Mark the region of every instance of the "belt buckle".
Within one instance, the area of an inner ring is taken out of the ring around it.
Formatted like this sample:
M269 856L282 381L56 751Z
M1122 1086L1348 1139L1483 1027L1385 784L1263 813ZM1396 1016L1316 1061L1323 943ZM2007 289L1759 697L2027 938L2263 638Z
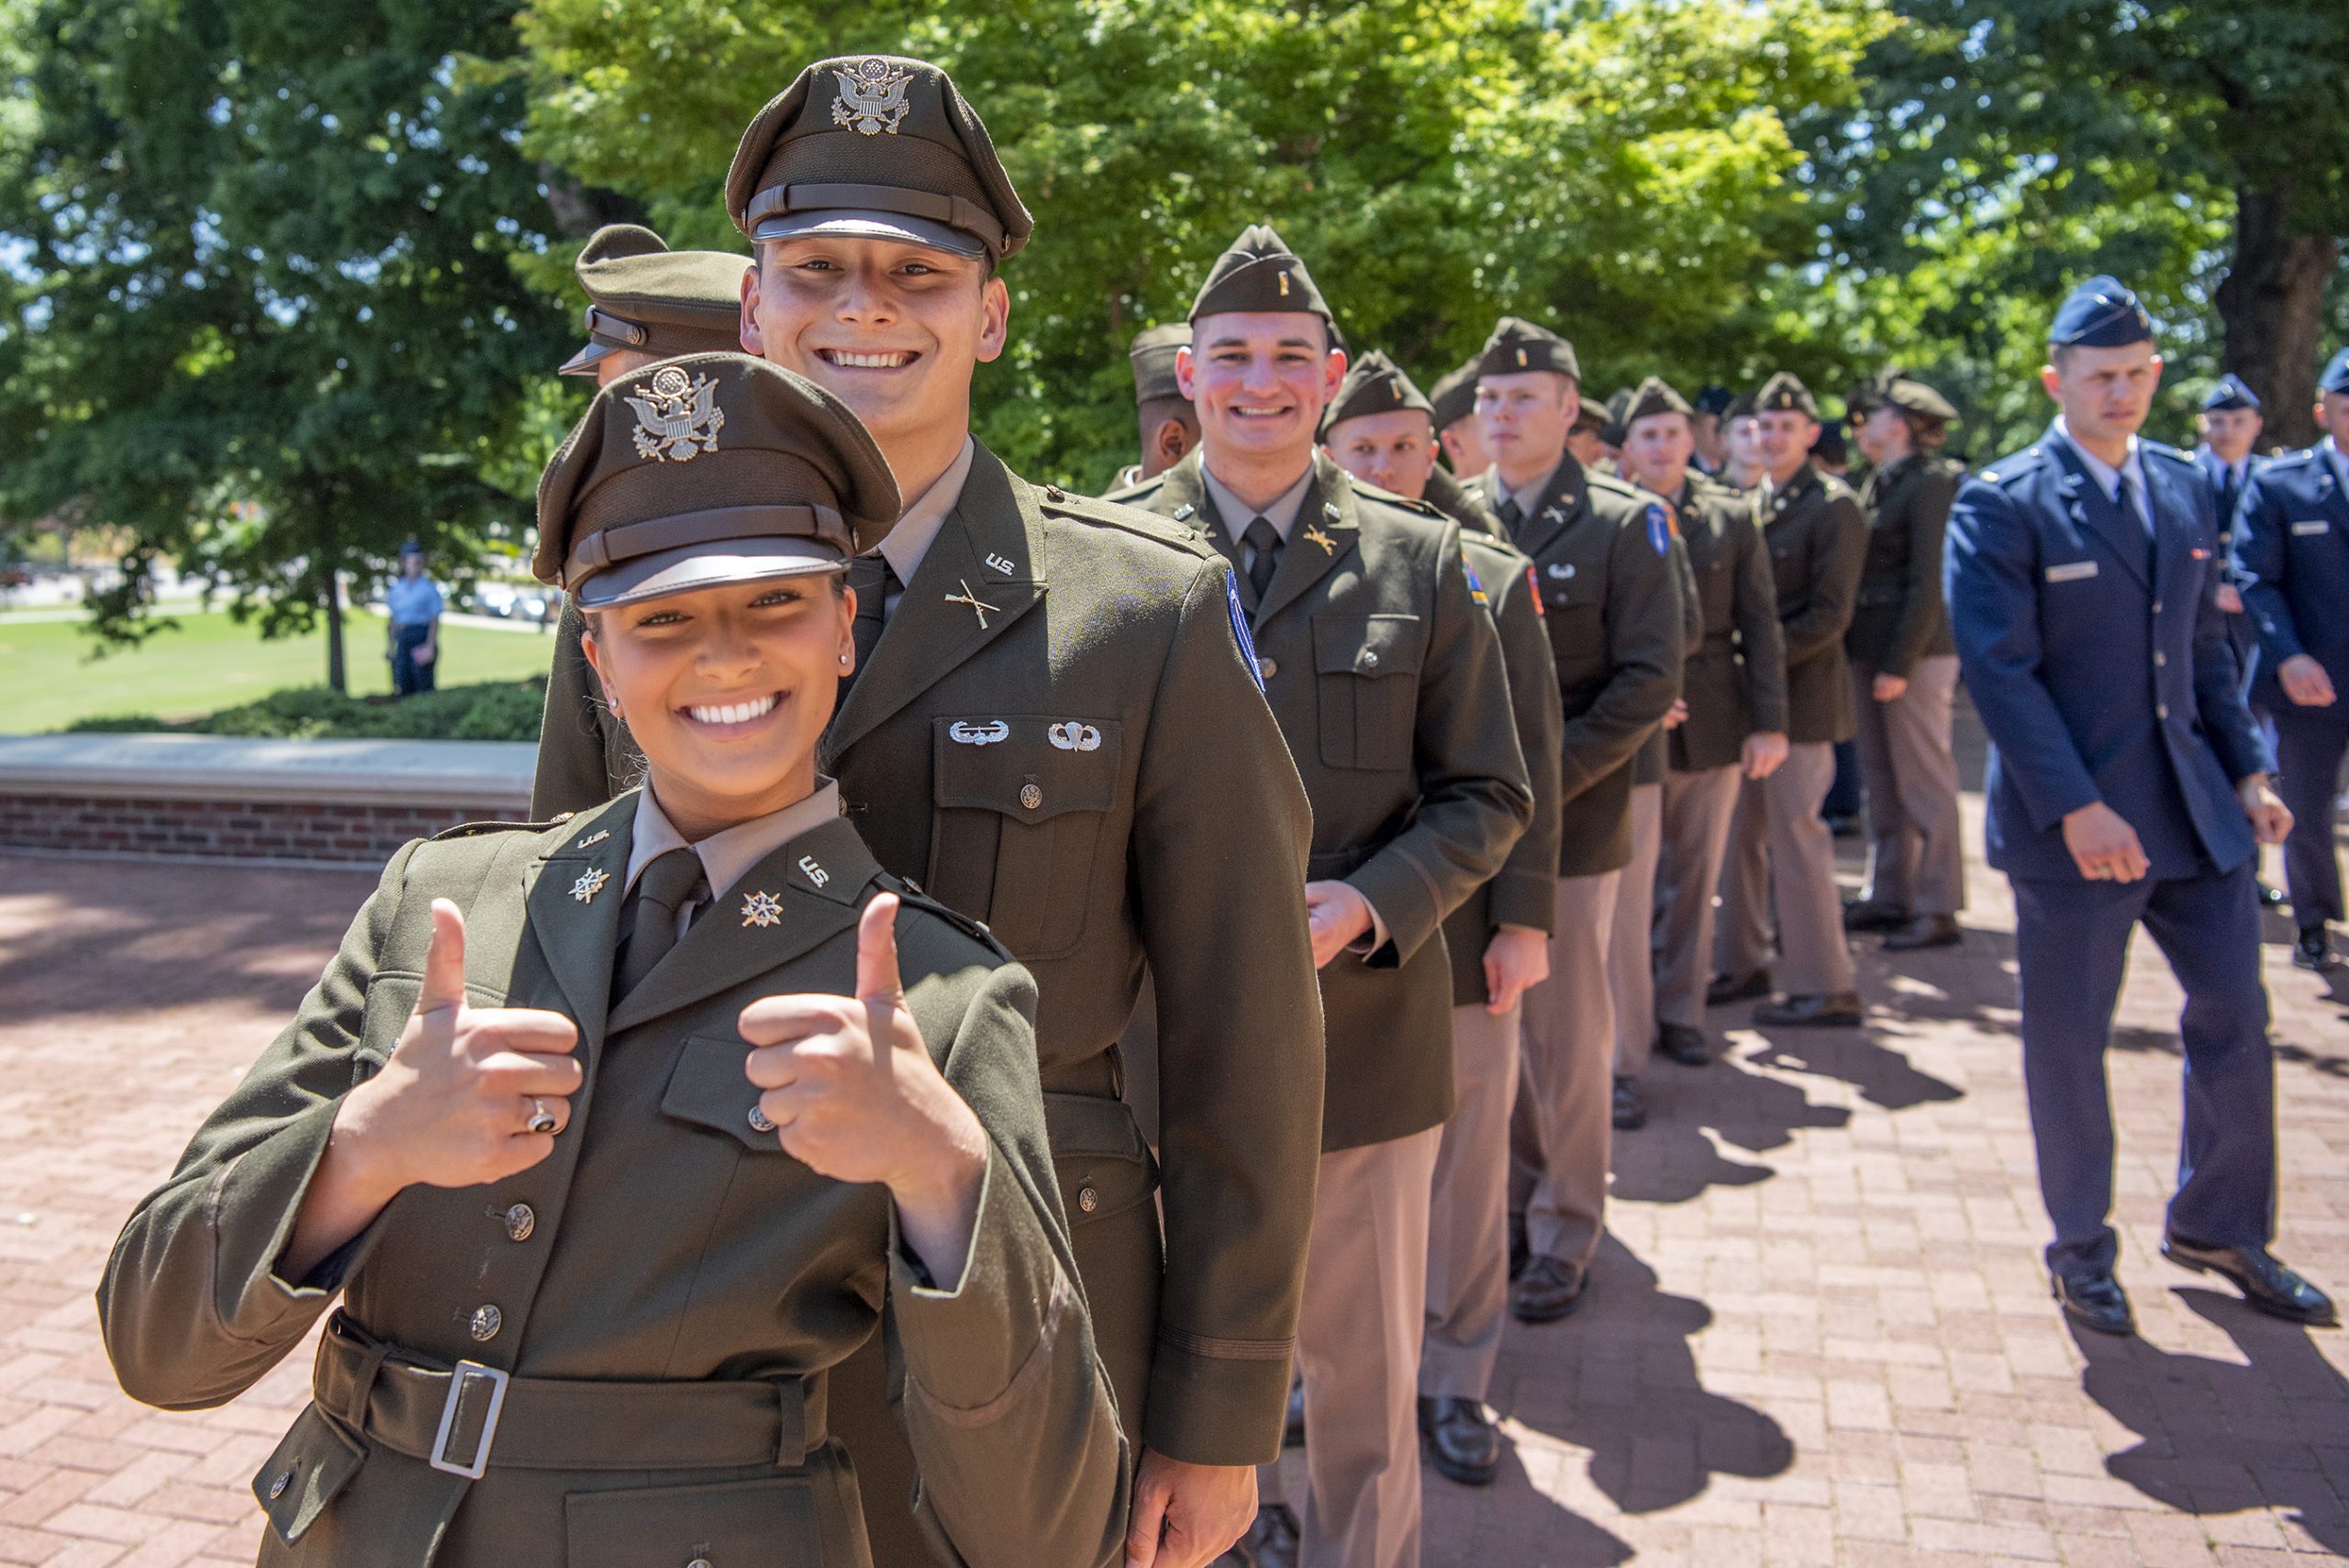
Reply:
M428 1462L432 1468L471 1480L479 1480L485 1472L510 1378L508 1373L468 1360L455 1365ZM471 1465L457 1463L447 1458L447 1447L454 1428L459 1409L472 1379L488 1379L492 1387Z

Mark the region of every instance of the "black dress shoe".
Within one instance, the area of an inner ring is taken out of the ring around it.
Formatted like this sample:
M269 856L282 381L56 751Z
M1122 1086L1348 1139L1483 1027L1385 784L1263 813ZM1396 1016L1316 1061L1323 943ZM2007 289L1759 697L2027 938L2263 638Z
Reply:
M1424 1452L1440 1473L1463 1485L1484 1486L1492 1485L1497 1476L1501 1452L1500 1434L1478 1400L1457 1396L1419 1397L1418 1418Z
M1215 1568L1295 1568L1298 1559L1301 1530L1294 1512L1286 1503L1261 1506L1256 1518L1244 1537L1215 1562Z
M1531 1260L1526 1220L1522 1212L1511 1212L1508 1217L1508 1275L1513 1283L1524 1273Z
M1647 1108L1633 1079L1620 1075L1613 1078L1611 1109L1611 1125L1617 1130L1635 1130L1644 1126L1647 1118Z
M1292 1386L1288 1396L1283 1441L1283 1448L1303 1447L1306 1440L1304 1402L1302 1387L1300 1384Z
M1879 900L1863 898L1844 905L1842 912L1843 929L1848 933L1892 930L1908 922L1908 912L1898 906Z
M1669 1060L1683 1065L1696 1067L1706 1065L1711 1059L1709 1039L1703 1029L1679 1023L1667 1021L1659 1023L1655 1049Z
M2259 902L2262 906L2271 908L2280 908L2288 903L2288 895L2283 890L2270 885L2259 880L2255 884Z
M1881 945L1885 951L1909 951L1961 945L1963 939L1962 929L1954 916L1947 914L1927 914L1917 916L1886 936Z
M2111 1270L2090 1268L2069 1274L2051 1273L2051 1294L2057 1299L2066 1318L2091 1331L2116 1336L2127 1336L2134 1334L2133 1316L2127 1296Z
M1737 975L1721 974L1714 976L1707 987L1706 1005L1711 1006L1768 995L1771 990L1769 971L1762 969Z
M2213 1246L2172 1234L2165 1238L2162 1250L2165 1258L2180 1266L2200 1272L2216 1272L2235 1284L2248 1304L2259 1311L2288 1321L2318 1327L2335 1327L2339 1321L2334 1305L2326 1294L2262 1248Z
M1765 1003L1753 1009L1753 1021L1756 1026L1857 1027L1864 1022L1864 1004L1855 993L1789 995L1782 1000Z
M1513 1283L1510 1294L1510 1312L1520 1321L1531 1324L1550 1322L1565 1317L1575 1311L1585 1293L1586 1273L1578 1264L1545 1255L1534 1257L1521 1275Z
M2321 972L2333 966L2338 961L2332 950L2328 929L2323 926L2300 929L2297 934L2292 958L2295 967L2312 972Z

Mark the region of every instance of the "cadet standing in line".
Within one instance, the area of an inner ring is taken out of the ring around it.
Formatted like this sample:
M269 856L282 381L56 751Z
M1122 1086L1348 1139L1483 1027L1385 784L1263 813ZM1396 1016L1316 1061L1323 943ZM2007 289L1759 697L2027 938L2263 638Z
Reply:
M2252 477L2236 521L2233 539L2244 601L2259 638L2248 697L2274 725L2282 793L2295 822L2285 846L2287 886L2296 929L2295 963L2316 972L2335 964L2328 927L2343 913L2334 798L2349 739L2349 707L2339 695L2349 689L2349 348L2327 365L2319 384L2317 418L2328 436L2308 450L2268 462Z
M1773 989L1771 917L1775 905L1777 955L1774 986L1783 999L1765 1001L1752 1015L1757 1026L1857 1026L1865 1016L1843 930L1832 840L1820 812L1833 776L1832 745L1854 733L1855 719L1844 642L1867 550L1867 521L1850 488L1813 469L1809 455L1818 421L1815 403L1799 379L1781 372L1756 396L1762 457L1768 466L1760 505L1776 579L1787 670L1789 751L1785 765L1742 790L1724 869L1711 1005L1767 994Z
M1728 459L1727 440L1723 427L1724 417L1735 399L1728 388L1714 384L1701 387L1689 417L1694 449L1692 466L1708 478L1719 475Z
M261 1379L342 1296L319 1343L309 1405L253 1482L268 1520L260 1561L345 1568L770 1561L866 1568L853 1473L826 1429L828 1372L879 1325L905 1373L898 1418L924 1463L928 1523L972 1568L1114 1562L1124 1533L1128 1464L1058 1209L1036 1075L1032 981L997 945L880 870L815 765L819 734L852 648L844 562L895 525L898 497L881 453L842 404L786 373L732 352L647 366L600 394L540 482L538 571L596 617L589 649L607 698L635 717L649 763L647 787L553 827L476 824L401 850L301 1010L123 1230L99 1295L108 1353L133 1396L179 1409L222 1405ZM748 486L765 506L727 507Z
M2061 411L2043 439L1968 480L1953 511L1946 551L1947 598L1966 684L1993 745L1987 777L1988 862L2008 874L2015 895L2023 1067L2042 1190L2055 1233L2046 1254L2054 1293L2069 1318L2089 1330L2125 1335L2134 1329L2110 1222L2114 1145L2104 1058L2132 930L2142 922L2167 959L2186 995L2178 1027L2187 1073L2177 1190L2168 1207L2163 1252L2182 1266L2230 1277L2254 1308L2302 1323L2332 1322L2332 1302L2270 1253L2276 1199L2274 1073L2252 870L2254 842L2281 840L2290 815L2268 785L2266 751L2241 696L2216 598L2215 518L2209 491L2184 453L2137 439L2162 372L2150 321L2132 292L2102 275L2079 286L2055 313L2042 384Z
M1419 1376L1419 1422L1428 1457L1440 1473L1461 1485L1489 1485L1498 1473L1500 1435L1486 1407L1508 1304L1508 1125L1518 1081L1522 995L1547 977L1558 851L1561 704L1532 564L1489 532L1493 519L1437 466L1432 406L1397 367L1375 350L1351 367L1324 421L1323 449L1355 479L1412 500L1431 499L1438 481L1449 487L1451 504L1438 506L1457 521L1472 593L1490 613L1500 640L1515 727L1536 800L1533 825L1513 848L1502 871L1455 909L1443 927L1452 966L1454 1108L1444 1124L1433 1175L1423 1338Z
M1940 578L1946 521L1964 469L1939 450L1956 411L1929 385L1897 375L1854 393L1854 437L1872 466L1861 500L1868 520L1866 553L1854 617L1843 639L1851 668L1870 860L1863 896L1843 911L1846 930L1883 930L1886 951L1955 946L1962 939L1955 914L1964 905L1964 865L1957 772L1952 751L1952 709L1958 671Z
M1473 358L1436 382L1429 395L1442 452L1453 478L1464 484L1483 473L1490 464L1490 457L1483 444L1480 426L1476 418L1477 356Z
M1636 751L1678 697L1684 633L1682 602L1670 568L1671 526L1664 504L1617 480L1587 473L1566 448L1579 408L1579 369L1572 346L1553 331L1506 317L1489 338L1478 361L1478 419L1495 463L1471 487L1537 568L1563 705L1561 842L1550 981L1527 998L1519 1099L1512 1119L1511 1207L1513 1254L1525 1260L1511 1286L1510 1310L1524 1322L1559 1319L1579 1305L1603 1230L1613 1105L1614 1022L1608 984L1607 950L1620 873L1631 852L1629 805Z
M1245 1529L1255 1513L1255 1464L1278 1454L1320 1129L1320 1018L1302 887L1311 821L1301 786L1235 631L1230 572L1193 530L1024 482L968 435L971 377L1007 340L1009 297L995 266L1025 244L1032 227L977 116L939 67L872 55L819 61L763 109L746 131L725 185L729 211L757 250L742 284L742 343L837 393L871 428L908 502L884 550L857 560L859 669L824 740L848 809L882 862L990 929L1035 974L1047 1121L1097 1339L1139 1459L1130 1556L1141 1564L1197 1568ZM878 1408L878 1356L859 1357L872 1396L844 1412L881 1562L892 1568L920 1561L908 1528L911 1462ZM1145 962L1157 984L1164 1256L1151 1154L1124 1103L1116 1040L1132 1014Z
M1741 776L1759 780L1776 770L1787 757L1783 647L1769 557L1750 501L1702 478L1689 466L1693 442L1689 406L1665 382L1651 377L1638 388L1626 422L1626 462L1631 477L1674 506L1698 601L1698 628L1684 663L1680 722L1665 732L1667 765L1659 791L1653 897L1654 1047L1677 1063L1697 1067L1710 1060L1702 1009L1713 941L1713 897Z
M1196 520L1235 563L1269 702L1305 779L1313 816L1313 852L1305 886L1330 1044L1322 1152L1297 1339L1309 1488L1301 1526L1283 1503L1267 1507L1249 1540L1258 1564L1300 1562L1309 1568L1414 1568L1419 1558L1420 1496L1415 1396L1425 1302L1431 1185L1442 1124L1453 1108L1452 984L1440 923L1497 873L1535 811L1514 729L1498 637L1469 591L1457 526L1428 507L1359 488L1314 446L1320 417L1345 375L1326 304L1301 260L1264 226L1251 226L1214 264L1189 313L1196 338L1179 364L1201 422L1202 447L1166 474L1119 497L1182 523ZM1277 1496L1278 1470L1266 1469L1265 1496ZM1219 997L1245 995L1223 982Z
M1137 399L1141 461L1119 473L1117 487L1122 488L1165 472L1197 446L1199 437L1197 417L1182 392L1174 372L1177 351L1192 340L1188 323L1169 323L1142 329L1133 339L1130 352Z
M740 350L740 278L749 262L742 255L710 251L670 251L658 235L637 225L607 225L588 239L573 266L587 300L583 326L587 339L558 370L562 375L592 377L599 387L657 361L688 353ZM579 611L566 601L559 628L532 794L533 815L543 820L566 810L582 810L634 785L640 759L622 723L607 710L584 660Z

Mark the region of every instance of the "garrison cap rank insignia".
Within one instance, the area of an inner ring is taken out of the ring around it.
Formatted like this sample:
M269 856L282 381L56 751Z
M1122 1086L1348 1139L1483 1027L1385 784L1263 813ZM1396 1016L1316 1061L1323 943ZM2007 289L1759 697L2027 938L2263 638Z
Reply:
M834 122L866 136L884 134L896 135L909 108L906 95L914 76L910 72L896 69L888 60L873 56L834 72L841 94L830 109Z
M630 395L624 399L636 413L638 426L632 436L638 456L663 462L689 462L700 452L716 450L718 436L727 423L725 412L716 405L717 382L706 374L689 378L683 370L671 366L658 371L641 396Z
M746 895L741 909L743 928L771 928L780 924L782 909L779 897L766 891L754 891Z
M601 868L595 868L584 873L571 889L571 896L584 905L591 902L609 880L609 873Z

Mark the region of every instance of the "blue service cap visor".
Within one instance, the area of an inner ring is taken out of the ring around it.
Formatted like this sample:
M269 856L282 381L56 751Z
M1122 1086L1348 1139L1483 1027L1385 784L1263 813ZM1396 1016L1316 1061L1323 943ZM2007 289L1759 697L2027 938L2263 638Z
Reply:
M687 546L629 559L584 577L572 591L574 601L583 608L600 609L733 584L844 571L848 562L839 550L815 538L771 536L723 540L712 545Z
M981 239L941 222L910 215L874 210L824 208L793 213L780 213L758 222L751 237L756 242L816 235L826 235L884 239L913 244L971 259L982 258L989 252Z

